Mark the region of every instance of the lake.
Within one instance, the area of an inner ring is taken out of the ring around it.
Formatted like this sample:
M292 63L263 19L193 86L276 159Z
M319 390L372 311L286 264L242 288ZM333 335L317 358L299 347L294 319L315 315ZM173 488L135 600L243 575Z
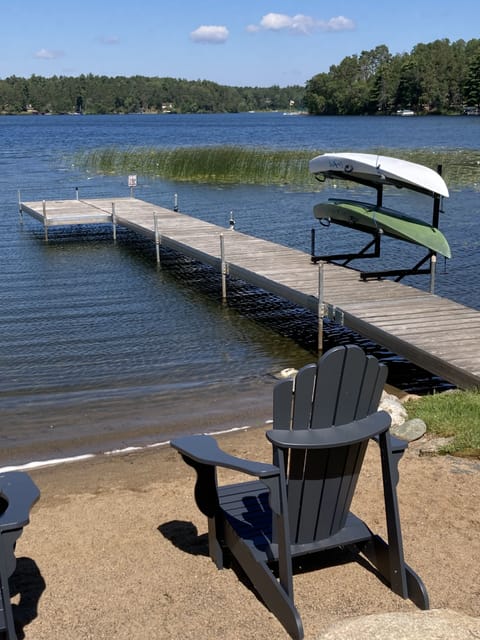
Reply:
M21 226L17 210L18 189L23 200L73 198L76 186L84 197L128 196L127 177L88 174L75 165L76 152L105 147L128 148L143 146L232 145L312 149L312 156L321 151L392 149L478 149L480 119L472 117L397 118L393 117L284 117L280 113L219 115L44 116L0 117L0 244L2 313L0 317L0 416L2 427L1 466L161 442L180 432L212 431L258 423L259 415L268 415L275 375L284 368L301 366L315 358L315 317L280 300L235 282L229 286L229 306L220 305L220 278L209 270L171 254L165 255L158 271L153 244L122 229L115 244L107 227L53 229L46 245L41 225L27 218ZM313 205L335 191L335 184L319 193L313 178L311 188L177 183L138 176L137 197L171 208L177 193L181 212L227 227L231 210L238 230L309 252ZM441 217L441 227L451 244L453 259L438 265L435 292L480 310L478 275L480 241L478 184L452 190ZM326 345L355 339L388 361L392 382L413 390L430 389L444 384L352 334L330 325ZM316 233L326 252L351 247L358 239L336 228ZM416 258L416 247L388 242L382 264L388 265ZM431 207L424 195L410 198L399 192L396 207L408 213ZM408 279L407 283L428 289L428 277Z

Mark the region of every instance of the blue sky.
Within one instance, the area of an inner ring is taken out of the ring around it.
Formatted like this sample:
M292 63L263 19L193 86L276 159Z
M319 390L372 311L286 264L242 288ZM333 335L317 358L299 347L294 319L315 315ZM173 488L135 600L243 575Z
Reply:
M261 86L303 84L316 73L324 72L347 56L385 44L393 54L410 51L415 44L443 38L468 40L480 37L480 3L473 0L444 1L440 0L418 0L403 2L392 0L332 0L328 3L316 0L148 0L137 2L130 0L84 0L69 2L62 0L25 0L13 3L0 0L0 78L16 75L21 77L63 75L77 76L81 74L167 76L192 80L205 79L224 84L242 86Z

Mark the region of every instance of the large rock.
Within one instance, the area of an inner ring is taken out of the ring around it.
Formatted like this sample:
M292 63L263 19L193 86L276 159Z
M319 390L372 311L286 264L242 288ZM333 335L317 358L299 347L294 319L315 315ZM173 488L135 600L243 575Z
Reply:
M350 619L337 623L318 637L318 640L469 640L480 637L480 619L461 614L451 610L437 610L428 611L402 612L369 615Z
M414 419L406 420L404 423L391 428L391 433L397 437L410 442L417 440L426 434L427 427L424 421L418 418L412 418Z
M400 401L395 395L384 392L380 402L379 409L387 412L391 416L392 422L392 427L396 427L402 424L407 420L408 416L406 409Z

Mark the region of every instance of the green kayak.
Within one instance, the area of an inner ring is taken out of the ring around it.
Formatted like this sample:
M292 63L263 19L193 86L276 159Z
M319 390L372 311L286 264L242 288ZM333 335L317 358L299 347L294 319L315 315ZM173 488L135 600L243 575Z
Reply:
M411 217L389 208L377 207L371 203L367 203L350 200L332 199L325 203L321 203L314 206L314 215L318 220L323 220L369 233L380 232L387 236L419 245L451 259L451 252L448 242L440 230L423 221Z

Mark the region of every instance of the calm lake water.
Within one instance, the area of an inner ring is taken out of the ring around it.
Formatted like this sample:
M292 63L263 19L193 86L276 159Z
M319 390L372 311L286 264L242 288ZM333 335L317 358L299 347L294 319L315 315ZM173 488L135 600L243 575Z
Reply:
M153 245L122 229L114 245L109 228L101 227L52 230L46 245L41 225L27 218L21 226L17 210L17 189L24 200L72 198L76 186L84 197L128 196L127 176L90 175L75 166L74 152L103 147L166 146L221 144L312 149L312 156L323 150L372 150L380 148L477 149L480 130L479 118L330 118L284 117L280 114L225 115L0 117L0 294L3 308L0 317L0 419L2 427L1 466L40 459L162 441L181 431L206 431L258 423L257 414L268 416L274 374L287 367L299 367L315 358L315 318L267 294L231 283L229 306L221 306L218 275L170 254L164 257L161 272L156 267ZM235 213L236 229L309 252L313 204L330 196L331 185L320 194L314 179L310 190L298 191L289 185L274 187L199 185L140 178L136 196L170 208L177 192L181 211L227 227L231 210ZM478 185L452 192L444 207L440 225L450 243L454 257L445 265L439 260L436 292L480 310L478 275L480 242ZM371 345L370 349L389 361L392 383L419 390L443 384ZM358 246L358 237L334 228L316 233L326 252ZM387 266L416 260L418 248L394 242L386 243L381 264ZM431 211L430 199L398 193L394 207L410 212ZM328 332L328 345L357 338L332 326ZM406 281L428 289L428 278Z

